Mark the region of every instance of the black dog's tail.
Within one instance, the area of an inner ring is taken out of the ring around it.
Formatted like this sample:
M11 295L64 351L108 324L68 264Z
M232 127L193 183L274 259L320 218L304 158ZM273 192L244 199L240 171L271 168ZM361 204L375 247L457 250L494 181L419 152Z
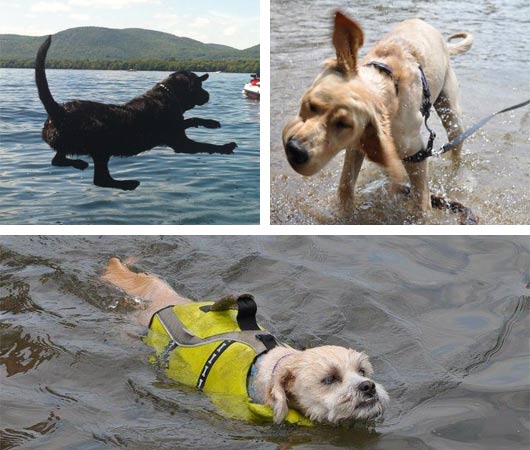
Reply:
M47 53L51 43L51 34L40 47L37 54L35 68L35 75L39 96L39 97L52 121L59 121L65 114L64 108L55 101L49 89L45 71L45 61Z

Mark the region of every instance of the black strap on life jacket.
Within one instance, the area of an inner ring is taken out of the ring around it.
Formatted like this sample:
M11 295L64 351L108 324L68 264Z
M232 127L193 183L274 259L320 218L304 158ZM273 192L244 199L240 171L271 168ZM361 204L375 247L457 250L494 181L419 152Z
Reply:
M237 298L238 312L236 319L241 330L260 330L256 320L257 306L252 295L248 294L243 294Z
M208 357L198 377L196 386L199 390L203 389L210 371L216 362L225 351L229 347L236 342L244 343L252 347L258 356L270 350L279 345L274 336L259 327L256 320L257 307L252 295L244 294L238 297L226 297L212 304L199 307L203 312L215 314L216 312L223 311L237 307L237 322L241 331L228 332L215 335L202 339L190 333L183 325L173 310L173 306L165 307L154 314L149 325L151 327L152 320L156 315L170 338L170 340L160 359L166 364L170 353L179 346L190 347L202 345L212 342L220 342Z
M238 311L236 319L239 327L242 331L256 331L260 329L256 319L257 307L254 297L250 294L243 294L238 297L226 297L211 305L207 305L200 308L205 312L211 312L231 309L236 306ZM268 351L277 346L278 344L275 338L270 333L263 332L263 333L255 335L255 338L262 342L265 347Z
M241 330L258 330L260 329L257 323L256 318L257 306L252 295L250 294L243 294L238 297L230 296L225 297L211 305L206 305L199 308L204 312L208 312L223 311L237 308L238 313L236 319Z
M222 354L229 346L236 341L226 340L220 343L211 354L206 361L197 380L196 387L197 389L202 390L204 387L207 378L211 370L215 363Z
M179 345L190 346L199 345L217 339L221 338L243 342L247 342L249 345L253 346L258 354L264 351L268 351L277 346L278 342L274 336L260 329L257 323L256 318L257 306L253 297L251 294L243 294L238 297L230 296L225 297L213 304L200 307L203 312L225 311L237 307L238 313L236 318L239 328L243 331L226 333L205 339L201 339L191 334L186 330L173 312L173 306L166 307L154 314L149 325L150 328L152 320L157 315L164 328L173 341ZM262 345L255 345L261 343Z

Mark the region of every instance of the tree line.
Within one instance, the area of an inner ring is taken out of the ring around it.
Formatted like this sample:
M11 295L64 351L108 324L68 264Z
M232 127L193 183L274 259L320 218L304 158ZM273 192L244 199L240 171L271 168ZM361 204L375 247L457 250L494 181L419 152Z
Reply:
M46 61L46 67L56 69L76 69L99 70L131 70L154 71L174 71L187 70L201 72L215 72L217 71L235 73L250 73L259 72L260 67L258 59L198 60L178 60L129 60L125 61L113 60L52 60ZM35 60L0 59L0 68L34 68L35 64Z

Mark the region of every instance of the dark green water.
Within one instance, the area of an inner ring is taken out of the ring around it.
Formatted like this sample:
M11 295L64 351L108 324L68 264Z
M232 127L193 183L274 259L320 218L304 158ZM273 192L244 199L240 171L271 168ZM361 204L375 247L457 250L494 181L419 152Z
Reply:
M530 262L529 237L48 237L0 237L0 397L2 449L178 449L182 448L251 449L321 449L344 448L399 450L528 449L530 347L528 342ZM114 308L123 295L101 283L98 278L109 256L138 257L137 268L159 274L186 295L196 299L216 299L228 293L253 292L259 304L259 322L283 340L297 346L338 344L368 351L375 367L377 380L387 387L392 401L383 421L372 429L317 426L311 429L280 426L258 426L224 418L201 393L172 383L146 362L150 351L139 341L144 329L132 323L126 311Z

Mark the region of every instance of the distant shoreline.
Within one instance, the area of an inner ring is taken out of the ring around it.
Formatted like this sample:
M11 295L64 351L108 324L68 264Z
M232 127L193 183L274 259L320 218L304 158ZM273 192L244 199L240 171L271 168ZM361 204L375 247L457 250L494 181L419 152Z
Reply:
M179 61L173 60L130 60L126 61L116 60L97 60L93 61L87 60L80 61L62 60L50 60L46 62L46 68L53 69L94 70L114 70L137 71L173 71L186 70L202 72L254 73L259 72L260 66L259 59L215 60L192 60ZM0 59L0 68L17 68L34 69L35 60L29 60Z

